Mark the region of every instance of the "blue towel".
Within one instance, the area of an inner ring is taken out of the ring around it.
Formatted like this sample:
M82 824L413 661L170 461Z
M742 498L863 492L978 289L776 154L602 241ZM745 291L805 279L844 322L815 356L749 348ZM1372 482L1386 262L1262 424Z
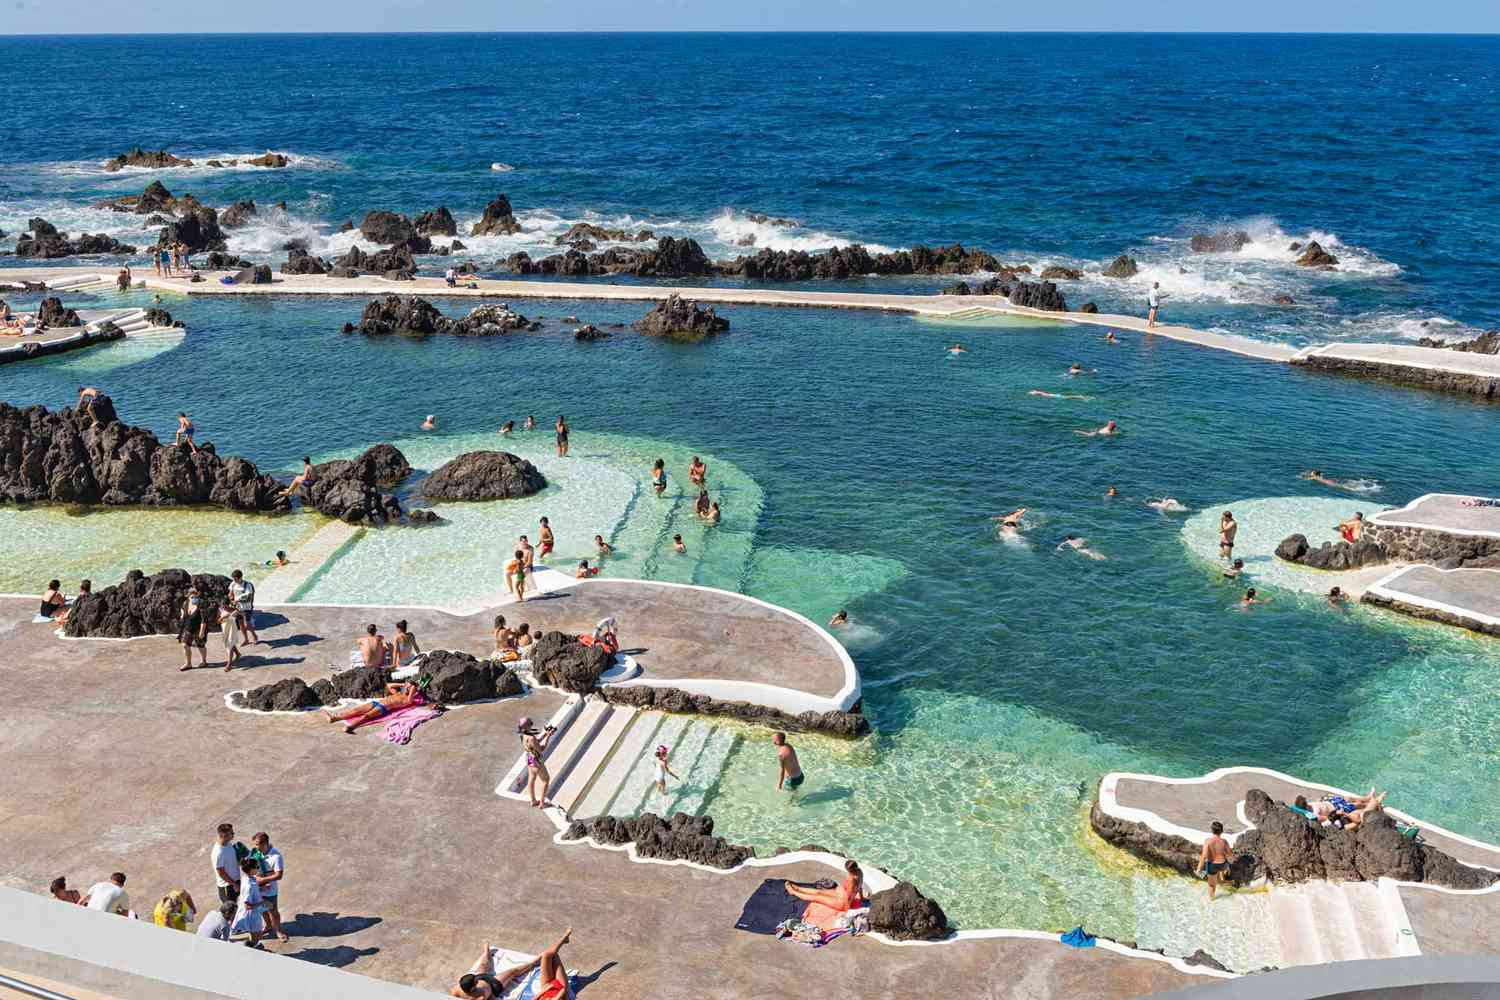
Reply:
M787 919L800 919L808 904L790 895L785 888L783 879L766 879L748 899L735 927L752 933L774 935L778 926ZM794 883L800 886L810 888L812 884Z
M1060 941L1067 945L1078 948L1087 948L1095 946L1096 937L1087 933L1079 926L1061 936Z
M1350 801L1341 795L1331 794L1325 797L1338 809L1342 812L1353 814L1358 808Z

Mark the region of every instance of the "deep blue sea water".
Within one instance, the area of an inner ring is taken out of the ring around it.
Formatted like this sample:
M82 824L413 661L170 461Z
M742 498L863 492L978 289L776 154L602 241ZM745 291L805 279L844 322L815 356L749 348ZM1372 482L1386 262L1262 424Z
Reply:
M1322 377L1165 341L1104 346L1096 331L1045 325L944 326L879 314L734 307L731 334L697 348L659 344L626 333L586 346L557 331L488 341L374 342L337 333L361 299L174 299L165 305L189 325L182 341L120 346L0 370L0 400L63 406L81 381L104 386L129 420L167 434L184 407L220 448L287 471L305 451L328 454L411 437L424 414L439 413L444 430L423 454L472 448L507 418L568 412L581 459L700 452L733 474L723 541L695 535L694 560L650 570L750 592L822 619L846 603L861 629L850 638L878 735L853 746L809 739L802 749L818 794L794 805L766 794L761 757L737 754L709 807L725 831L764 846L831 843L916 881L966 926L1073 927L1134 936L1131 873L1082 834L1093 781L1112 768L1191 775L1229 764L1258 764L1349 787L1378 783L1407 811L1471 835L1500 840L1500 733L1489 704L1500 667L1493 642L1361 610L1342 615L1286 588L1248 615L1170 517L1140 502L1170 492L1198 511L1263 497L1335 497L1296 478L1308 466L1382 483L1379 494L1346 497L1348 510L1402 503L1427 490L1500 494L1500 409L1471 400ZM534 234L472 242L481 261L544 242L584 218L694 235L718 256L747 234L776 245L966 241L1017 261L1101 264L1130 248L1172 292L1177 318L1265 339L1394 339L1439 316L1458 329L1493 326L1498 39L1079 36L384 36L380 37L0 39L0 60L66 65L0 125L0 229L39 213L72 230L137 223L86 208L91 200L144 187L148 174L105 175L97 162L136 143L196 157L280 149L296 156L293 169L162 172L165 183L213 202L287 200L289 213L235 235L234 248L277 261L279 240L301 234L331 252L348 243L335 224L377 206L413 213L445 202L463 222L503 190ZM0 532L0 565L37 574L123 542L117 520L59 517L51 532ZM1191 255L1185 236L1222 224L1251 228L1258 241L1235 258ZM1280 247L1314 232L1351 265L1332 275L1298 271ZM623 303L512 303L523 312L627 323L643 310ZM1027 545L1000 544L988 519L1023 503L1033 510ZM1079 290L1102 303L1132 304L1142 287L1092 278ZM1277 515L1276 531L1326 529L1324 506ZM1053 550L1072 531L1109 556L1099 563ZM162 74L186 80L146 112L135 100ZM1086 440L1071 433L1114 417L1126 430L1119 440ZM798 217L789 232L751 223L747 210ZM161 545L191 562L197 541L162 534ZM1062 377L1074 358L1101 370L1089 380ZM413 565L443 534L412 534ZM1304 303L1289 310L1266 305L1283 290ZM957 361L941 352L956 337L972 349ZM1028 397L1032 387L1091 400Z

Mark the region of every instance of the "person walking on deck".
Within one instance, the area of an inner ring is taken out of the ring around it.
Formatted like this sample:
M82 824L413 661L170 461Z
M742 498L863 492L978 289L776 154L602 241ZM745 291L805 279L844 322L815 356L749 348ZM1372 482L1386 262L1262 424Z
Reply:
M1159 311L1161 294L1159 282L1153 282L1148 294L1148 317L1147 330L1155 329L1157 317Z
M1215 819L1211 825L1211 834L1205 841L1201 849L1198 870L1206 875L1209 899L1213 900L1218 884L1226 879L1225 874L1233 857L1233 851L1229 843L1223 836L1223 824Z

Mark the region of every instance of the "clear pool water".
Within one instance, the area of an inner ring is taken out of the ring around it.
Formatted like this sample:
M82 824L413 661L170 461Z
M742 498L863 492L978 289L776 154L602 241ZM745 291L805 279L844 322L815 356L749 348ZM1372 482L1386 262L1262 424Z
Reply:
M491 437L505 418L569 416L581 480L558 471L558 489L515 516L431 533L371 532L315 583L311 597L357 601L442 586L487 593L509 537L545 507L561 512L563 552L612 525L625 573L736 588L823 621L842 605L855 623L844 636L862 672L874 737L854 743L798 738L809 780L798 797L777 796L765 733L744 732L703 804L727 835L767 849L813 842L844 849L917 882L963 926L1074 927L1133 937L1139 907L1134 864L1089 837L1085 817L1095 781L1111 768L1189 775L1232 764L1258 764L1345 786L1380 785L1404 810L1464 833L1500 840L1500 725L1490 707L1500 671L1496 642L1358 609L1340 614L1266 576L1273 602L1248 614L1230 610L1236 594L1198 554L1205 518L1230 503L1240 516L1242 543L1377 504L1298 480L1303 468L1382 482L1379 504L1400 504L1427 490L1500 493L1500 455L1480 445L1500 432L1500 409L1457 398L1319 376L1130 334L1119 347L1067 325L965 331L970 354L950 360L951 330L879 313L733 308L731 333L697 347L654 343L627 331L587 346L556 330L493 340L372 341L337 333L362 299L297 300L194 300L174 308L190 325L182 345L100 378L127 418L169 435L176 410L191 410L205 440L287 472L302 454L351 454L379 440L398 441L421 467ZM60 562L99 581L139 558L145 535L115 525L150 524L150 549L220 570L241 552L215 539L178 540L196 514L108 512L68 520L83 536L5 530L0 564L22 568L37 591ZM705 456L727 520L713 537L639 487L654 456L681 471L691 453ZM55 365L15 366L0 373L0 396L16 403L70 403L78 382ZM605 323L638 319L639 305L516 301L522 312ZM997 541L990 518L1023 504L1032 509L1020 543ZM1065 534L1083 534L1104 561L1056 549ZM1074 435L1113 417L1125 432L1111 441ZM1169 493L1193 511L1167 517L1143 504ZM546 462L550 436L506 445ZM680 525L690 553L679 559L661 544ZM1093 396L1088 402L1028 396L1032 388ZM1062 374L1074 358L1100 371L1084 380ZM445 430L428 439L415 430L429 412ZM269 537L245 543L251 554L288 544ZM1290 497L1284 510L1244 499ZM211 514L221 534L239 519Z

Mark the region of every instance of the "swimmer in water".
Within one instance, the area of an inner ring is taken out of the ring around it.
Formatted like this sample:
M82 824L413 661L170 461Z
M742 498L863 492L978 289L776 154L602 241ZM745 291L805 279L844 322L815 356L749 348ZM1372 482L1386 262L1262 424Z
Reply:
M425 431L431 431L437 428L436 416L432 414L428 414L426 418L419 428Z
M511 436L515 428L515 420L507 420L501 427L498 433L503 436Z
M529 431L533 430L535 427L535 421L534 416L528 415L523 424L523 429Z
M960 344L956 343L945 349L946 353L950 355L956 356L967 352L965 348Z
M1244 562L1242 558L1236 558L1230 567L1222 571L1223 578L1232 580L1238 578L1243 571L1244 567Z
M1079 394L1062 394L1045 391L1037 389L1027 391L1029 396L1060 399L1074 400L1091 401L1093 397Z
M1085 431L1081 430L1075 430L1074 433L1080 436L1090 437L1101 436L1114 436L1120 433L1117 423L1113 420L1109 420L1101 427L1094 430Z
M1074 362L1067 371L1068 377L1075 377L1087 374L1096 374L1098 369L1085 369L1080 363Z
M1113 331L1107 331L1103 341L1109 344L1118 344L1119 342Z
M1165 497L1158 500L1147 500L1146 505L1164 513L1169 512L1186 512L1189 508L1173 497Z
M1000 522L1002 526L1015 528L1021 526L1022 519L1027 512L1029 508L1023 506L1006 515L994 517L990 520Z
M677 554L686 554L687 550L680 533L673 536L673 545L674 549Z
M1380 484L1374 481L1365 479L1339 480L1326 477L1320 470L1312 469L1299 474L1300 479L1318 483L1333 488L1358 493L1367 493L1380 492L1381 488Z
M1057 552L1066 549L1071 549L1079 554L1095 560L1101 561L1107 559L1104 555L1088 547L1086 539L1075 535L1068 535L1057 547Z
M1327 602L1330 608L1337 610L1341 610L1347 608L1348 596L1339 586L1332 587L1327 596Z
M597 533L594 537L594 541L598 555L602 558L613 555L613 548Z
M828 626L831 628L840 628L848 624L849 618L847 610L841 609L833 615L829 621Z
M1111 484L1107 488L1105 498L1114 498L1118 496L1118 492L1115 486Z
M267 566L279 567L288 565L288 562L285 551L279 549L275 554L275 559L265 562Z
M1257 592L1255 588L1248 588L1238 604L1242 608L1248 608L1254 605L1269 603L1266 599L1262 599L1257 596Z

